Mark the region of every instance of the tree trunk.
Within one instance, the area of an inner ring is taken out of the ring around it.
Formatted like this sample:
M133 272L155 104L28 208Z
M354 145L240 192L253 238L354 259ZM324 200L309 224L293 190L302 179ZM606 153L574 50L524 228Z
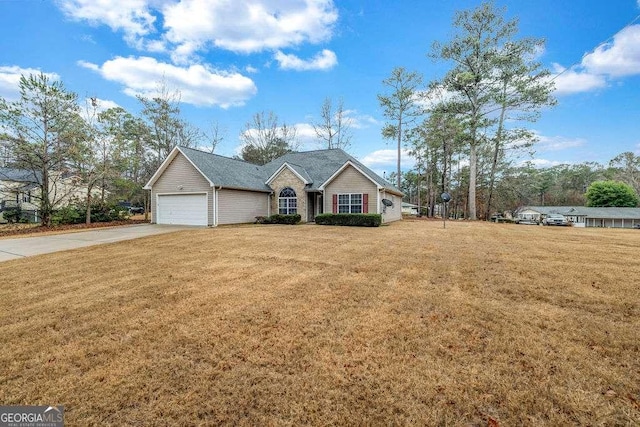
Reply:
M85 221L86 225L91 224L91 186L87 186L87 194L86 201L87 203Z
M46 227L51 227L51 205L49 193L49 175L47 167L45 162L43 162L42 173L42 181L40 186L41 190L41 204L40 202L41 211L42 225Z
M104 204L105 202L105 189L106 185L104 173L103 171L103 175L101 179L101 203Z
M490 218L491 214L491 205L495 181L495 176L500 148L502 144L502 137L505 113L506 109L506 104L503 100L498 127L495 140L493 156L490 174L490 179L488 191L488 195L486 211L486 218ZM503 96L506 96L507 85L505 81L503 88Z
M418 164L417 171L417 198L418 212L418 216L421 216L420 209L421 204L420 201L420 167Z
M398 122L398 133L397 156L397 188L400 189L401 187L401 150L402 128L402 114L400 114Z
M477 147L475 143L475 131L474 129L473 142L470 147L469 170L469 179L468 202L469 216L467 217L471 220L477 220L476 203L476 186L477 164Z
M149 219L149 205L150 191L148 192L145 191L144 200L145 214L144 219L146 223Z

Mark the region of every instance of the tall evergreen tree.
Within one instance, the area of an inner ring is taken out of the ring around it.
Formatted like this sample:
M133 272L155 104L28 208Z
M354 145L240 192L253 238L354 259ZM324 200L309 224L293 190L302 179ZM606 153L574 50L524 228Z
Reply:
M37 181L40 195L38 201L42 224L46 226L51 226L51 217L54 207L67 196L59 183L70 164L76 141L69 137L71 128L77 123L79 109L76 94L67 90L61 82L41 73L37 75L21 76L19 85L20 91L20 99L14 102L7 102L4 98L0 98L0 123L1 139L7 141L15 166L30 170Z
M412 124L415 120L422 112L417 102L417 94L422 84L422 76L416 72L411 72L402 67L396 67L392 71L390 76L383 80L383 84L388 91L387 93L378 95L379 104L383 107L385 117L389 120L382 130L383 137L397 140L397 158L396 187L400 189L402 176L401 167L401 151L403 136L406 127Z
M487 2L475 9L457 12L453 24L457 32L451 40L445 43L434 43L430 56L435 59L453 62L453 67L443 78L441 85L454 95L456 112L465 114L469 136L469 191L468 198L470 219L477 219L476 195L478 172L478 157L481 145L493 139L491 170L490 187L493 187L497 163L507 141L532 135L521 132L510 133L504 124L512 112L513 118L533 120L537 117L540 108L554 103L551 93L553 86L548 77L548 73L533 59L542 42L536 39L515 40L518 30L518 20L504 20L504 9L497 9L492 2ZM493 137L488 137L487 131L497 129Z

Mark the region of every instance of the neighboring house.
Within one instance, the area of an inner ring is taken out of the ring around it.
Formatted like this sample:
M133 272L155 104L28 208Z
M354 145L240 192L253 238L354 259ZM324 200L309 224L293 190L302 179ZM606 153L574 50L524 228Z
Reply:
M40 193L39 188L40 177L29 170L6 168L0 168L0 212L17 207L25 211L32 221L38 221L37 211L38 207L37 197Z
M564 216L577 227L598 227L621 228L633 228L640 224L640 208L612 207L595 207L573 206L527 206L519 209L516 212L517 219L523 222L527 221L541 223L545 216L549 214L560 214Z
M19 208L26 214L29 219L35 222L39 221L39 208L41 197L40 189L41 175L30 170L10 168L0 168L0 212L8 209ZM50 176L49 192L56 203L53 208L84 201L86 199L87 187L81 184L77 176L73 175L66 175L54 172ZM98 190L92 192L94 198L100 194Z
M412 215L418 215L418 205L413 204L405 202L402 202L402 212L403 214Z
M269 216L273 214L300 214L302 222L312 222L319 213L372 213L381 214L385 223L401 219L401 206L402 194L399 190L342 150L338 149L290 153L261 166L230 158L183 147L175 147L144 188L151 191L152 222L162 224L206 225L212 226L253 222L257 216Z

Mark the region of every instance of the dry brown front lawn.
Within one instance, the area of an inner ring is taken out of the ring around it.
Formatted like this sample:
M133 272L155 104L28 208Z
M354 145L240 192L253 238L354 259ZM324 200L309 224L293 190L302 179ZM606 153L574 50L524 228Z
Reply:
M636 425L640 424L640 235L637 230L584 229L449 222L445 231L440 222L406 221L377 229L318 226L249 226L194 230L0 263L0 404L63 404L68 425L326 425L330 424L371 425Z

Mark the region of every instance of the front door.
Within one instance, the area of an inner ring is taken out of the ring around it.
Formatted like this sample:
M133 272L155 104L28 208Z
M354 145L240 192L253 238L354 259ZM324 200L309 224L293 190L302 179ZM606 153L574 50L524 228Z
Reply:
M307 216L308 222L314 222L315 220L316 204L316 194L314 193L307 193L308 200L307 201Z
M307 213L308 221L314 223L316 215L322 214L323 212L322 198L322 194L318 193L308 193Z

